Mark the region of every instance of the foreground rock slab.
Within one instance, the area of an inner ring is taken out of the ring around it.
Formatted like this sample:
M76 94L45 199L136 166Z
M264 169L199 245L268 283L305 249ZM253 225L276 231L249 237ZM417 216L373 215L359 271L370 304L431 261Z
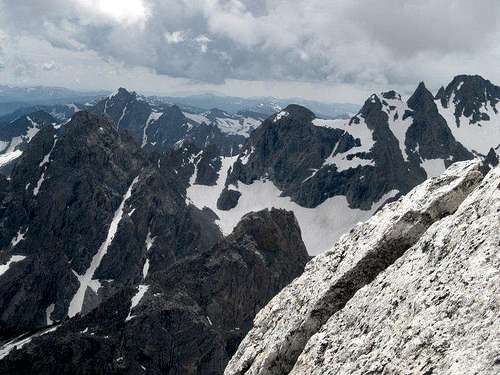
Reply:
M255 318L254 327L240 345L238 350L226 369L225 374L284 374L290 372L309 341L334 314L343 309L356 293L370 283L415 244L429 228L434 223L454 213L466 198L479 184L483 177L479 169L479 163L473 161L457 163L450 167L443 175L426 181L396 202L389 204L365 223L357 226L339 240L331 250L316 258L308 264L304 273L274 298Z
M381 274L368 286L362 289L311 338L298 360L291 374L365 374L371 373L400 374L494 374L500 373L499 352L500 332L499 328L500 314L500 168L489 173L481 184L461 205L455 214L445 218L429 228L425 235L394 264Z

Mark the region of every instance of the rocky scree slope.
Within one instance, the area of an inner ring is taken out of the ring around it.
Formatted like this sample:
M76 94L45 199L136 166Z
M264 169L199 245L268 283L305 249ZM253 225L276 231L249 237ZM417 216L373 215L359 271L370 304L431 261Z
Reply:
M387 205L364 224L359 224L341 238L331 250L317 257L308 264L304 273L281 292L256 316L253 328L242 342L224 374L417 373L464 373L465 369L471 369L472 373L494 373L498 372L497 333L493 324L499 315L499 253L500 171L498 167L490 171L484 179L478 161L454 163L442 176L428 180L397 201Z

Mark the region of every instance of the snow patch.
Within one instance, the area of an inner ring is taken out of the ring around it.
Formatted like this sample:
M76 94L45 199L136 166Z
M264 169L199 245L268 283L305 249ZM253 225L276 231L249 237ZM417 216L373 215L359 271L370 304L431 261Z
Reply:
M156 121L160 118L163 113L159 112L152 111L149 116L143 129L143 136L142 141L141 148L144 148L146 146L147 142L147 130L149 126L152 122Z
M125 105L122 111L122 113L117 123L117 128L119 128L119 126L126 113L128 104L126 105Z
M42 160L39 165L39 167L43 167L45 164L49 163L50 159L50 157L55 147L58 140L56 137L54 140L54 142L51 148L51 149L48 154L46 154Z
M26 141L29 143L34 136L39 132L40 125L32 120L29 116L26 116L26 119L31 123L32 127L29 127L27 130L26 135L25 133Z
M387 193L369 210L351 209L344 195L330 198L315 208L305 208L291 201L291 197L281 197L281 191L270 181L260 180L248 185L239 182L239 187L230 186L231 189L236 189L242 194L236 207L228 211L218 210L216 203L224 187L228 171L238 157L227 157L222 159L222 165L217 182L215 186L191 185L187 191L188 200L201 209L206 206L216 213L219 218L216 222L225 236L230 234L236 225L244 215L250 212L274 207L293 211L296 216L300 226L304 242L310 254L318 254L330 248L340 236L358 222L366 220L388 199L395 196L398 192L394 190Z
M41 187L41 186L45 179L45 172L43 172L40 177L36 185L36 186L33 191L33 195L36 196L37 196Z
M273 121L275 123L285 117L288 117L289 115L290 114L286 111L283 111L279 112L279 113L275 115L275 117Z
M462 114L458 119L458 123L455 115L456 107L454 94L452 94L446 108L441 104L441 100L436 100L435 102L439 112L446 121L455 139L468 149L484 156L488 153L491 148L497 147L500 143L500 111L488 103L484 103L482 112L489 116L490 121L482 121L472 124L470 119L466 117Z
M199 124L204 124L206 125L210 124L210 120L203 114L196 114L185 112L183 112L183 115L187 118Z
M256 149L252 146L250 150L247 149L245 153L240 159L241 164L246 165L248 163L249 159L254 152L255 150Z
M399 146L403 157L405 161L408 161L408 154L405 146L406 134L407 130L411 125L413 121L412 117L410 116L403 120L404 114L409 108L405 102L400 99L384 99L388 104L383 106L383 111L387 113L388 117L388 124L391 131L398 141Z
M23 137L19 136L20 137L16 137L12 138L7 149L4 152L4 153L0 155L0 168L18 158L22 155L22 151L15 148L22 143L23 139Z
M148 231L145 242L146 247L146 251L149 251L150 249L153 245L156 238L157 237L151 237L151 233Z
M25 239L25 236L28 230L27 228L24 232L21 232L21 230L18 231L16 235L11 241L11 248L13 248L20 242Z
M131 304L128 316L126 317L125 321L128 321L136 317L132 315L132 310L138 305L149 288L149 285L144 285L142 284L138 286L138 290L136 294L132 297Z
M350 120L337 120L313 119L313 125L321 127L340 129L349 134L354 138L360 140L361 145L357 147L354 147L347 151L342 153L337 153L338 143L329 157L325 161L323 166L330 165L336 165L338 172L340 172L352 168L356 168L360 166L374 165L374 161L369 159L363 159L356 155L359 153L368 153L374 145L374 143L372 132L366 124L364 119L360 114L356 117L361 121L357 124Z
M196 114L185 112L183 112L184 116L190 120L200 125L215 124L219 129L222 132L229 135L239 135L245 137L249 137L251 131L257 128L261 124L260 120L250 117L246 117L235 115L231 115L224 113L224 117L218 117L211 121L207 116L208 113Z
M142 275L143 273L143 279L146 279L147 276L149 271L150 265L149 258L146 258L145 262L143 266Z
M47 307L46 312L46 323L47 325L51 325L53 324L53 320L51 318L51 314L53 313L55 306L55 304L51 304Z

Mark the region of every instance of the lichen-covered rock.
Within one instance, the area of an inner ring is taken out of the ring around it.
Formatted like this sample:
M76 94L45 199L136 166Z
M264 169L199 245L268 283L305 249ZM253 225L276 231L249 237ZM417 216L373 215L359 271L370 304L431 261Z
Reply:
M480 182L482 178L478 162L463 162L455 164L439 177L428 180L397 201L387 205L367 222L359 225L341 238L331 250L311 261L303 274L273 299L256 317L253 328L243 341L226 369L226 374L284 374L290 371L309 340L336 312L341 311L353 296L361 289L372 282L375 278L414 245L432 224L453 213Z
M498 374L500 370L499 352L500 334L499 326L500 312L500 168L496 168L487 175L481 184L461 205L456 213L441 220L429 228L419 241L391 266L383 272L369 285L363 288L311 338L298 360L291 374L474 374Z

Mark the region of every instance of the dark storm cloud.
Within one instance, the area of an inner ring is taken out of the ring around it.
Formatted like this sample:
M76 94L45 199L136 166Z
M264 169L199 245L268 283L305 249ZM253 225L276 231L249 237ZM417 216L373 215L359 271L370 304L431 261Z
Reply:
M487 66L499 56L500 1L496 0L471 1L467 0L436 1L432 0L245 0L24 0L3 0L0 16L0 25L10 37L22 35L45 39L56 47L79 51L94 51L104 58L123 62L126 66L151 68L159 74L205 82L221 83L228 79L248 80L313 81L326 81L355 84L359 83L396 84L414 83L416 77L433 79L448 70L454 71L458 61L468 61L464 67L487 75L496 68Z

